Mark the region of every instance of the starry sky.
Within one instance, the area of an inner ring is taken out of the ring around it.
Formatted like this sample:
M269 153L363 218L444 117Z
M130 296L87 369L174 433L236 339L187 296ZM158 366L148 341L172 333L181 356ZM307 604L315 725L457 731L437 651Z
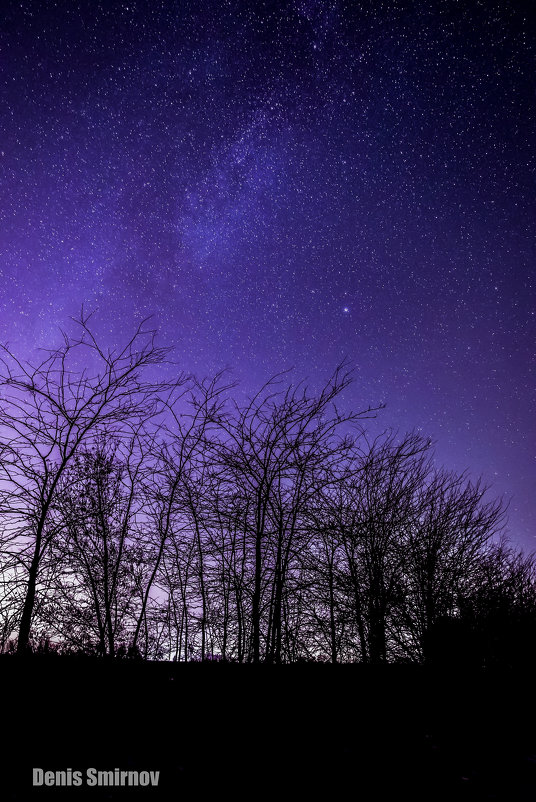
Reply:
M535 271L535 14L526 3L485 0L380 1L286 0L279 2L179 0L5 0L0 15L0 336L25 356L56 341L58 327L83 304L96 311L98 333L111 345L125 339L138 319L150 314L182 368L205 376L229 366L246 394L277 371L294 367L294 376L318 387L345 356L356 373L343 401L351 409L386 403L375 426L417 430L436 439L438 460L450 468L482 476L510 500L510 534L529 550L536 548Z

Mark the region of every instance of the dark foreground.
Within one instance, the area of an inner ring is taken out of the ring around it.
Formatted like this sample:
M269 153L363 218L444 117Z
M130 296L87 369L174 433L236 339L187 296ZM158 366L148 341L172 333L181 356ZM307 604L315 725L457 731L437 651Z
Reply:
M307 799L397 800L403 797L431 800L536 800L536 746L533 677L529 672L441 671L391 665L378 670L362 666L303 665L275 667L268 666L147 664L38 656L25 659L0 657L2 701L2 798L16 800L124 800L208 798L255 799L259 797ZM86 769L160 771L159 787L86 787ZM85 781L82 787L32 787L32 769L80 771Z

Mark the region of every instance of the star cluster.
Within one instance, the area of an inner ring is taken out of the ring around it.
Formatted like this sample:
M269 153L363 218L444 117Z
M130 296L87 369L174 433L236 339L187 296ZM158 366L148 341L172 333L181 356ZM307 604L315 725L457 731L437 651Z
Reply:
M534 342L536 331L534 283L535 157L534 15L517 2L282 0L278 2L143 0L20 1L8 4L0 28L1 72L0 335L29 355L36 345L49 345L59 326L83 304L96 310L101 335L113 344L131 332L135 320L153 313L163 342L174 345L182 368L205 375L229 365L247 392L279 370L294 367L296 377L320 383L345 356L355 369L356 381L345 402L355 407L387 403L377 426L420 430L436 439L438 458L450 467L483 476L509 498L512 536L532 550L536 507Z

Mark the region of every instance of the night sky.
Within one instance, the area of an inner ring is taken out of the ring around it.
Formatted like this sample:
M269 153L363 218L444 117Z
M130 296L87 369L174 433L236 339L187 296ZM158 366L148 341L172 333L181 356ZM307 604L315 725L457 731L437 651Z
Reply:
M180 1L25 0L0 4L0 276L0 337L28 357L37 345L52 345L59 326L83 304L97 310L96 327L110 345L128 336L139 317L153 314L162 344L175 345L175 358L184 369L206 376L228 365L247 393L277 371L294 367L293 375L317 388L346 356L357 378L342 400L350 408L387 403L376 426L420 430L436 439L439 462L493 482L494 494L510 496L510 534L528 549L536 548L535 271L535 26L523 3L505 1L363 2L300 0L276 3Z

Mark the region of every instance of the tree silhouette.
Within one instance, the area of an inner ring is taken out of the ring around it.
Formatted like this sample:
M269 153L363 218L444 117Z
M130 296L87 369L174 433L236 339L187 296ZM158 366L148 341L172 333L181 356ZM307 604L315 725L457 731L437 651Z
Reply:
M127 624L133 613L136 599L135 568L138 551L136 544L136 520L144 501L139 495L140 461L134 459L131 449L123 462L120 458L118 444L109 441L97 443L94 449L81 449L65 472L58 488L58 497L51 514L62 536L52 540L50 547L51 559L58 561L62 569L49 612L49 626L54 620L56 629L70 645L80 649L96 643L97 653L115 656L118 646L125 648L130 644Z
M350 382L352 377L340 366L317 396L300 387L280 391L274 379L265 385L249 404L241 407L235 406L232 414L222 419L223 438L215 446L215 457L242 498L241 508L248 510L248 518L243 521L247 552L253 574L250 609L251 635L249 659L256 664L262 657L270 662L280 662L285 600L289 592L293 566L299 550L304 548L304 531L302 517L313 496L320 492L319 480L327 465L341 460L353 441L339 434L343 426L355 425L373 412L371 408L359 413L340 414L333 403Z
M156 347L153 332L139 327L124 348L113 352L100 348L89 318L82 313L60 347L46 352L39 364L21 363L7 347L3 347L0 407L0 616L0 647L5 650L18 627L17 651L25 652L35 643L111 656L129 654L156 659L282 663L309 660L370 663L475 661L482 666L534 660L531 644L536 633L536 571L534 559L514 550L502 536L506 511L502 501L491 500L483 483L434 466L431 441L414 432L400 436L387 432L370 442L363 424L377 410L343 413L335 405L352 378L342 365L318 392L286 384L283 374L266 383L248 403L235 403L222 375L200 381L180 374L170 382L145 378L165 362L168 350Z
M44 357L37 363L23 362L6 346L1 346L0 373L0 427L2 434L0 449L0 507L6 528L17 533L24 545L24 557L27 572L25 594L18 634L18 650L23 653L28 646L41 562L58 530L51 517L63 475L83 446L89 446L104 436L124 437L154 418L161 409L161 397L183 382L183 377L172 383L146 381L142 375L145 370L164 361L168 351L155 345L155 333L140 325L125 346L115 351L102 347L92 329L90 317L82 313L75 321L76 334L63 333L63 345L44 352Z

